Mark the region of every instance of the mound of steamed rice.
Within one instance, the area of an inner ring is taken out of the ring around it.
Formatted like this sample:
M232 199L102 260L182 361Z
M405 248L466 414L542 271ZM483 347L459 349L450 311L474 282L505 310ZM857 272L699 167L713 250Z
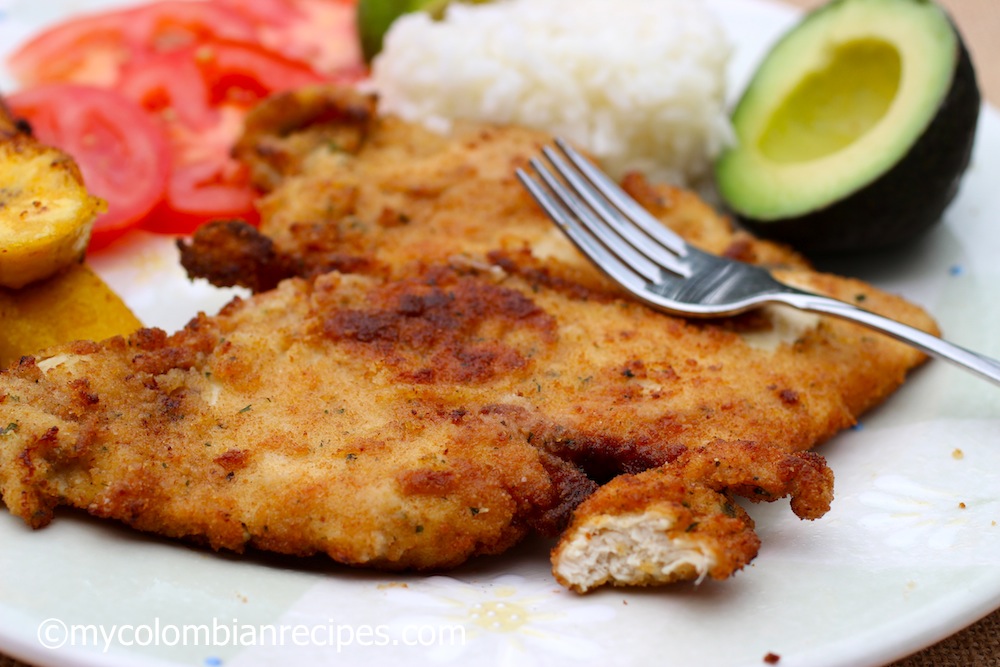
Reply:
M445 133L455 118L534 127L573 141L600 159L605 169L619 178L629 170L640 170L656 179L690 186L709 173L713 158L731 141L732 133L725 107L725 74L731 47L718 20L700 0L501 0L487 4L451 3L443 20L436 21L424 13L407 14L396 21L386 35L383 50L373 63L370 87L379 94L381 110Z

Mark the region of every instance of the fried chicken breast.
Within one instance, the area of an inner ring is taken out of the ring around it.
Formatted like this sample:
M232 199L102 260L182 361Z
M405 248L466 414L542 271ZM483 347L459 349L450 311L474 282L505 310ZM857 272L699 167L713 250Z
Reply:
M885 399L924 357L904 345L846 322L767 311L737 318L693 322L655 312L625 297L571 248L513 177L549 138L529 130L468 125L446 138L375 113L374 100L344 89L312 89L270 100L252 116L240 152L265 190L260 231L234 221L206 226L181 251L189 273L256 290L214 316L201 315L175 335L146 329L126 339L77 344L13 366L0 377L0 492L9 509L36 527L46 524L61 503L146 530L238 551L251 547L291 554L323 552L342 563L390 569L451 567L474 555L500 553L532 531L561 538L552 555L556 579L575 590L731 575L755 557L759 544L750 517L732 498L760 501L790 496L792 510L805 519L822 516L832 499L832 473L812 449ZM792 281L932 331L933 321L918 307L855 280L814 273L800 256L734 229L691 193L651 185L636 174L624 184L656 217L705 249L767 264Z

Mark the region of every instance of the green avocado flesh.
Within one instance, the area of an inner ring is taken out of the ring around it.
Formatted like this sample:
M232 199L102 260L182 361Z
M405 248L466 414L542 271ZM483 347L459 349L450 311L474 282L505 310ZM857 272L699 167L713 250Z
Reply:
M759 150L765 158L777 163L797 163L823 158L844 149L862 137L884 117L899 89L901 64L899 53L888 44L874 40L859 40L837 47L828 69L811 74L801 82L775 111L765 127L759 142Z
M970 157L981 101L972 63L959 34L941 8L928 0L836 0L808 15L775 45L755 74L732 115L738 143L722 155L716 165L716 181L723 200L740 221L757 234L786 242L809 254L875 249L898 244L917 236L938 221L955 194Z

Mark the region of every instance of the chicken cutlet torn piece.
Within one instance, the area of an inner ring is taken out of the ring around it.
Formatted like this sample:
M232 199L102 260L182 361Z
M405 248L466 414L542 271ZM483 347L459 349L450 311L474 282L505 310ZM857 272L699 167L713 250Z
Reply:
M708 575L717 580L727 578L750 562L757 554L760 543L749 515L729 497L699 484L688 484L658 468L635 476L622 476L604 486L577 510L576 517L551 553L553 575L560 584L581 594L603 585L626 586L653 586L685 581L699 581Z
M737 494L759 503L790 495L792 508L800 518L815 519L827 512L832 498L833 475L821 457L811 452L789 453L752 443L715 441L710 445L686 450L669 464L632 475L621 475L600 488L576 509L571 523L552 552L553 574L562 585L581 593L603 585L628 586L661 585L679 581L728 578L756 557L760 543L749 515L732 498Z

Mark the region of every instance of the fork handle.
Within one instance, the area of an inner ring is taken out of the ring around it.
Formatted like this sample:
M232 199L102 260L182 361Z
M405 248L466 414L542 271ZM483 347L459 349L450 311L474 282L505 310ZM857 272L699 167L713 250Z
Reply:
M980 377L1000 385L1000 362L947 341L941 338L910 326L832 298L797 291L793 293L782 294L778 300L799 309L834 316L862 324L910 345L928 354L949 362L972 372Z

